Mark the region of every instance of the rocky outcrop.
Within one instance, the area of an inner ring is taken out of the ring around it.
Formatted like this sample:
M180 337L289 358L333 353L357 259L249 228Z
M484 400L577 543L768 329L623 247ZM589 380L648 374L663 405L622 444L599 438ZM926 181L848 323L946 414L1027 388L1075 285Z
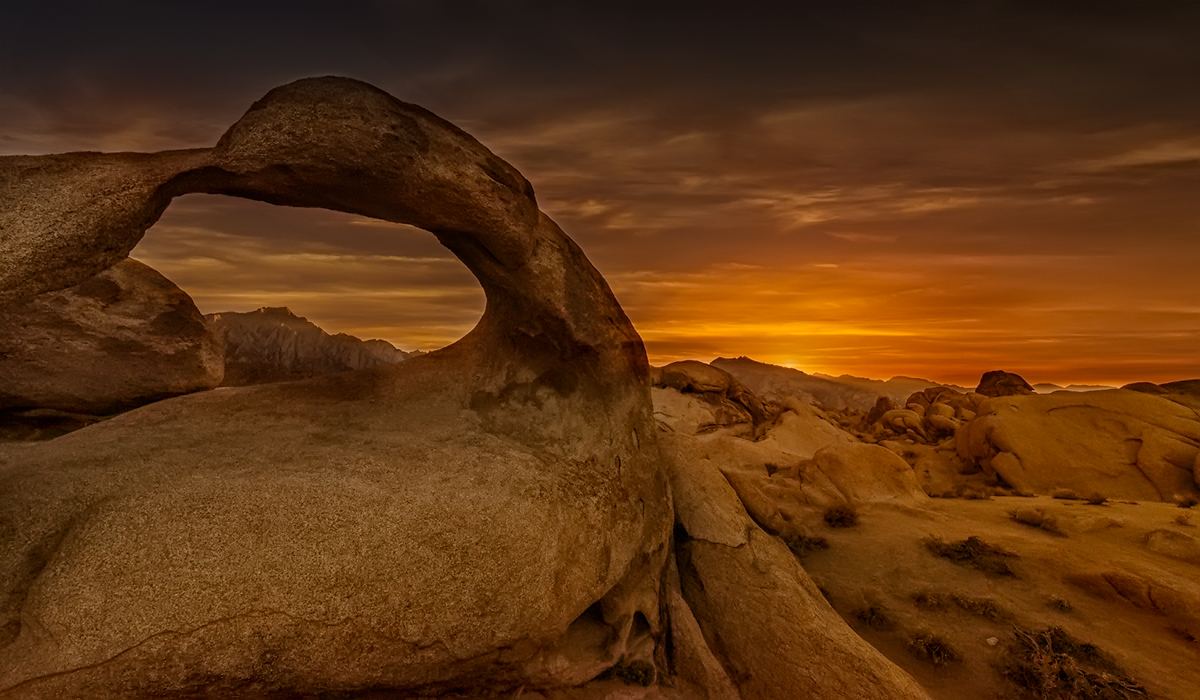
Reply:
M223 380L222 345L187 294L147 265L129 258L66 289L44 293L0 308L0 414L7 414L10 421L43 419L49 411L97 416L112 414L167 397L215 387Z
M755 521L769 533L786 536L804 529L801 523L830 505L886 502L912 504L926 498L909 464L885 447L861 443L811 406L792 400L785 406L774 406L780 412L771 422L758 425L759 431L751 431L746 422L717 425L709 421L720 416L709 398L698 392L661 388L652 393L662 441L677 460L710 462L726 477Z
M211 148L146 154L82 154L0 157L0 302L7 305L84 282L123 259L176 195L197 192L236 195L284 205L320 207L419 226L431 232L478 276L488 307L473 332L448 348L400 363L287 383L219 389L156 402L49 442L0 446L0 686L8 698L352 695L368 691L426 695L575 686L620 663L665 670L656 655L668 635L659 597L673 520L667 481L658 461L644 346L603 279L572 241L537 208L532 188L517 171L453 125L358 81L323 77L272 89Z
M975 392L986 397L996 397L1032 394L1036 393L1032 386L1019 375L1001 370L995 370L983 373Z
M384 340L364 340L342 333L331 335L306 319L283 307L263 307L256 311L243 313L229 312L211 314L204 316L223 340L225 349L225 367L224 386L237 386L303 379L319 375L380 366L404 360L416 354L399 350Z
M905 400L904 408L895 408L889 400L882 397L858 425L859 430L876 441L897 438L907 439L920 444L935 445L956 434L959 429L974 418L979 405L986 399L978 393L963 393L948 387L936 386L912 394Z
M903 700L928 697L918 684L859 637L840 619L782 541L768 535L750 518L737 494L713 462L673 452L669 442L665 449L671 470L678 522L679 573L683 599L703 631L706 652L718 658L744 700L797 698L847 698ZM715 679L709 687L722 687L722 679Z
M1196 492L1197 482L1193 472L1200 449L1200 419L1194 410L1157 396L1122 389L1081 393L1060 392L1047 395L1022 395L991 399L980 404L978 416L957 434L957 451L965 463L975 464L1017 490L1046 494L1058 488L1072 489L1080 495L1099 493L1109 497L1142 500L1169 500L1176 494Z
M704 363L689 360L672 363L651 370L652 395L657 419L660 425L672 430L691 434L729 428L734 434L760 436L778 413L780 407L769 405L725 371Z

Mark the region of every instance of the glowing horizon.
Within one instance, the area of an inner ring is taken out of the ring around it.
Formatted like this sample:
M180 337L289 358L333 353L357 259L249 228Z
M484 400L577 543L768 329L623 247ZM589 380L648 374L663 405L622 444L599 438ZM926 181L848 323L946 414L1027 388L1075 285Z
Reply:
M300 77L334 74L361 79L454 122L521 171L534 186L539 206L562 226L604 275L645 341L652 362L742 355L817 372L883 378L898 374L972 385L983 371L1006 368L1033 382L1108 384L1200 377L1200 95L1194 80L1200 73L1200 5L1179 3L1069 6L1040 3L837 3L679 9L670 5L561 3L513 6L351 2L289 14L252 3L237 9L237 23L217 8L83 3L66 14L45 3L17 3L0 26L0 154L208 147L267 90ZM429 235L354 216L190 195L174 203L134 253L187 290L207 313L286 305L329 330L385 339L404 349L430 349L454 341L473 326L483 307L483 294L467 270Z

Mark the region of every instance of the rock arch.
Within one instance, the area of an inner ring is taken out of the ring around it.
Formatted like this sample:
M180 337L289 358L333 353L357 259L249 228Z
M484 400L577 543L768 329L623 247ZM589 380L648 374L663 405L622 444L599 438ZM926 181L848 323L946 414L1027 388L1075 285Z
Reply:
M653 427L645 348L604 281L573 242L537 208L532 188L518 172L453 125L358 81L319 77L270 91L211 148L140 155L84 153L0 158L0 305L76 284L123 259L176 195L194 192L235 195L283 205L323 207L424 227L473 270L488 300L476 328L451 346L402 363L291 383L214 390L157 402L43 444L0 445L0 698L345 696L372 691L495 697L498 691L575 686L618 664L631 678L671 672L682 682L658 697L926 699L918 685L845 626L783 544L757 527L701 443L679 442L661 455Z
M207 392L154 404L51 442L0 451L0 648L0 687L31 697L64 692L129 695L180 692L330 692L369 688L445 689L579 683L632 652L653 654L654 642L631 637L662 634L657 595L672 519L665 477L656 460L644 348L606 283L575 244L537 208L532 187L517 171L445 120L356 80L317 77L273 89L224 134L214 148L147 154L84 153L0 158L0 304L73 285L122 260L177 195L195 192L240 196L282 205L328 208L417 226L431 232L477 275L488 301L476 329L441 351L393 366L289 384Z

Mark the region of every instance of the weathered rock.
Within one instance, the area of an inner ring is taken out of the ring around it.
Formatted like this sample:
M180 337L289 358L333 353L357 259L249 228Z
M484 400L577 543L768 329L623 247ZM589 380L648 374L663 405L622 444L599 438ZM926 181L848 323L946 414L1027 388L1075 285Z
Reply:
M774 412L761 399L725 370L693 360L683 360L660 367L654 367L652 374L652 384L654 388L673 389L684 395L696 395L713 407L715 425L726 425L734 423L748 423L751 427L760 426L774 416Z
M402 361L415 354L402 351L383 340L364 340L342 333L331 335L306 319L280 307L264 307L252 312L243 313L229 312L210 314L205 317L221 337L225 347L225 365L224 386L237 386L303 379L319 375L373 367Z
M892 431L901 435L910 434L915 438L925 442L929 439L925 430L923 417L911 409L896 409L887 412L879 419L880 424Z
M643 345L603 279L573 242L538 209L528 181L468 135L435 116L355 80L324 78L299 81L269 92L211 148L143 155L84 153L0 158L0 291L4 304L78 284L122 259L175 196L191 192L227 194L287 205L329 208L426 228L473 271L489 298L476 329L450 347L402 363L287 383L213 390L151 404L49 442L0 446L0 686L12 698L350 695L364 691L421 693L578 685L623 659L642 660L664 633L658 595L673 520L666 478L659 466Z
M1034 389L1019 375L1001 370L995 370L983 373L975 392L987 397L997 397L1019 395L1035 394Z
M212 388L221 383L223 370L222 345L188 295L150 267L127 258L69 288L41 294L20 303L0 306L0 405L0 413L44 409L87 415L108 415L171 396Z
M1122 600L1138 608L1153 612L1166 618L1172 629L1194 638L1200 635L1200 587L1192 580L1182 579L1151 571L1132 571L1125 569L1111 569L1102 571L1074 573L1063 576L1065 581L1094 596L1115 601Z
M934 386L912 394L907 398L904 409L885 409L889 404L880 400L860 425L861 429L870 433L877 439L892 436L905 436L915 442L925 444L938 444L957 432L961 425L975 417L975 412L985 397L977 393L964 393L947 386Z
M670 448L664 445L671 468L679 527L679 568L684 598L699 624L709 648L730 672L743 700L782 700L800 697L809 698L907 699L928 697L916 682L854 633L833 610L784 544L766 534L748 517L737 496L712 461L675 457Z
M866 428L880 421L883 416L887 413L898 408L895 403L888 397L884 396L880 396L876 401L875 405L869 410L863 419L862 423L862 427Z
M1192 536L1171 530L1159 529L1146 534L1145 544L1148 549L1173 558L1200 565L1200 540Z
M979 415L966 427L962 443L968 458L1018 490L1047 494L1058 488L1072 489L1082 494L1099 493L1115 499L1168 500L1175 494L1196 492L1194 467L1200 447L1200 418L1193 410L1158 396L1123 390L1078 393L1061 392L1045 395L1013 396L988 400L981 405Z

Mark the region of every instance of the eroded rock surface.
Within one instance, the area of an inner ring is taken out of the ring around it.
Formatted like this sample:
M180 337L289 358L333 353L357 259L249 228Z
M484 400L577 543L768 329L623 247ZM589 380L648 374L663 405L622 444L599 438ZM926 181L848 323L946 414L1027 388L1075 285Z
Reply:
M0 158L0 303L10 304L80 283L123 259L176 195L197 192L242 196L282 205L321 207L423 227L459 257L479 279L489 303L476 329L448 348L401 363L290 383L213 390L152 404L46 443L0 445L0 694L12 698L214 696L263 697L393 690L425 693L572 686L620 662L647 661L665 632L658 597L672 520L666 479L657 462L646 358L639 338L604 281L575 244L537 208L532 188L517 171L453 125L358 81L322 77L279 87L255 104L212 148L141 155L85 153Z
M43 293L20 302L0 307L0 413L49 409L70 414L105 415L120 412L146 403L219 385L223 374L222 345L188 295L156 271L136 260L126 259L66 289Z

